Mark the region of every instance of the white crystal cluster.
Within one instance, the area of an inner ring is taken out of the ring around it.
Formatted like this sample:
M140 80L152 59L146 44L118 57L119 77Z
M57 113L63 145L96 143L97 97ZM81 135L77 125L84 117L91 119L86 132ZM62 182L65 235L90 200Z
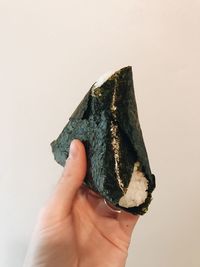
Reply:
M140 163L138 162L136 162L134 166L133 173L126 192L120 199L119 201L119 205L122 207L128 208L138 206L145 202L145 201L147 197L148 182L144 175L139 169Z

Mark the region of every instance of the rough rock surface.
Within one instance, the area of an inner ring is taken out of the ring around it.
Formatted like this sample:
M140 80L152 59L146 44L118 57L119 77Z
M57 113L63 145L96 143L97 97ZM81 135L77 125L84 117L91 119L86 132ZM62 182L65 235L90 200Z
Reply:
M56 161L63 166L68 156L70 143L75 138L80 140L84 143L86 150L88 163L87 172L84 182L88 187L98 193L107 200L119 208L119 200L125 193L129 184L135 163L139 161L141 166L141 170L148 181L148 195L144 203L138 206L127 208L120 207L125 210L134 214L144 214L147 210L152 197L151 194L155 187L155 177L151 172L147 155L139 122L132 77L132 68L128 66L114 73L101 84L97 86L94 84L90 89L70 118L67 124L57 139L51 143L53 153Z

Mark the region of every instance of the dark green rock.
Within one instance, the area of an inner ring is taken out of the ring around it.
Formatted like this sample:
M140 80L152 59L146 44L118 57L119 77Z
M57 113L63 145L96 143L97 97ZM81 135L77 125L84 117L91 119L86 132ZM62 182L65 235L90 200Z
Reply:
M133 171L134 162L140 162L140 169L148 181L147 197L144 203L138 206L126 208L120 207L125 210L134 214L143 214L147 211L149 203L151 202L151 194L155 187L155 177L151 172L139 122L132 78L132 68L128 66L119 70L113 74L102 84L99 87L94 84L90 89L82 101L69 119L67 124L57 139L51 143L53 153L56 161L63 166L68 156L70 143L74 139L80 139L84 144L86 149L88 165L87 172L84 182L88 187L98 193L107 200L117 207L119 207L119 199L124 195L129 184Z

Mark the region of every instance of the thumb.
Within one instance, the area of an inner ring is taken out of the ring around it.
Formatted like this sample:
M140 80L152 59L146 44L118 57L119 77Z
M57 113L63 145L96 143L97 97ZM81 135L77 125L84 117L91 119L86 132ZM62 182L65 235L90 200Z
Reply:
M71 142L69 156L67 160L61 177L52 196L51 196L50 200L48 204L48 210L55 215L60 217L66 216L70 212L72 205L74 199L78 190L82 184L83 181L86 174L86 155L84 145L79 140L75 139Z

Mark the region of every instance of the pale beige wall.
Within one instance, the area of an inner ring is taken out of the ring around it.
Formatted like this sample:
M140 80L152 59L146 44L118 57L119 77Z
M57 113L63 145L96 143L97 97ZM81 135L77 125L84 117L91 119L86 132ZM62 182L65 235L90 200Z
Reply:
M129 251L128 267L200 267L199 227L200 223L200 140L200 107L199 103L200 93L200 38L199 33L200 0L130 0L72 1L62 0L8 1L0 0L0 7L0 140L0 267L21 267L31 232L39 209L57 182L61 169L53 160L49 144L59 133L67 121L69 116L96 78L106 71L129 65L133 65L135 87L141 124L150 158L151 166L157 178L157 187L149 213L141 219L136 228L134 239Z

